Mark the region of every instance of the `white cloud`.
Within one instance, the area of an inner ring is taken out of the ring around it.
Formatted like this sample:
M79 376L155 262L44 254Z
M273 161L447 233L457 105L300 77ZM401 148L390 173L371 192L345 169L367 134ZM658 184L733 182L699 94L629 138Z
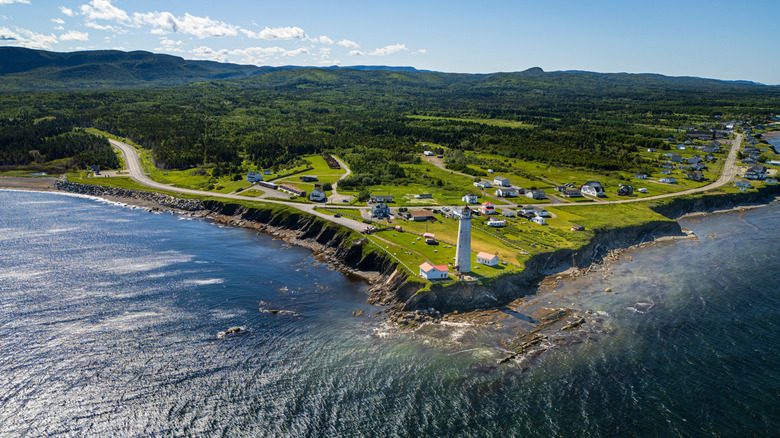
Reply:
M242 31L247 37L255 39L264 39L268 40L283 39L302 39L306 37L304 30L299 27L287 27L271 28L265 27L262 31L258 32L242 29Z
M323 44L327 44L331 45L335 43L332 39L326 36L322 35L321 36L311 39L311 41L316 42Z
M104 20L126 21L130 19L125 11L116 7L111 4L111 0L92 0L89 4L85 4L80 6L81 13L91 20L99 19Z
M74 31L70 31L58 37L60 41L89 41L88 34L89 33Z
M135 13L133 16L134 23L141 25L145 24L155 27L152 31L153 34L161 35L169 33L183 33L193 35L199 38L234 36L238 35L239 27L207 17L199 17L191 15L187 13L182 17L177 17L169 12L155 12L146 13Z
M172 53L177 53L184 52L181 46L185 45L183 41L175 41L164 37L160 39L161 47L153 49L156 51L160 51Z
M342 40L336 43L337 44L347 48L352 48L356 49L360 47L360 45L353 41L345 39Z
M420 49L415 53L422 54L426 54L427 52L427 50L425 49Z
M384 56L401 51L405 51L409 49L404 44L397 44L393 45L389 45L381 48L378 48L368 53L368 55L377 56Z
M101 25L91 21L85 22L85 26L91 28L98 30L108 31L123 34L129 32L125 29L120 27L109 25Z
M75 16L76 14L72 9L62 6L59 7L60 11L65 15L71 17Z
M54 26L54 30L62 30L66 29L63 27L65 26L59 25L55 27Z
M36 33L26 29L16 28L15 32L5 27L0 28L0 41L4 41L4 45L19 46L34 49L50 49L52 45L57 43L58 41L57 37L53 35L47 35Z
M51 19L52 22L59 24L64 24L65 22L64 20L57 18Z
M351 56L363 56L365 53L359 50L353 50L349 52L350 57Z
M289 50L279 47L251 47L240 49L224 49L216 50L205 46L201 46L192 51L196 58L225 62L229 61L236 62L242 62L254 64L260 64L267 63L269 58L276 59L287 57L291 57L303 54L309 53L308 48L298 48L293 50Z
M0 5L7 5L15 3L31 4L29 0L0 0Z

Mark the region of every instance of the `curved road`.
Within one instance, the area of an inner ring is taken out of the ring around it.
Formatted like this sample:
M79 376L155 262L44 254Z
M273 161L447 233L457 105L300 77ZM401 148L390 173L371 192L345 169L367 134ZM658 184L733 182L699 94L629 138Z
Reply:
M226 198L226 199L243 200L258 202L257 198L231 194L227 194L180 188L170 185L157 182L148 177L141 166L138 153L132 146L116 140L110 139L110 143L121 151L123 155L132 179L140 184L156 189L179 193ZM603 201L594 204L599 205L605 205L638 202L680 196L702 192L725 185L737 175L736 158L743 138L742 134L737 134L737 138L731 141L732 147L724 165L721 175L715 182L701 187L683 191L641 198L635 198L612 201ZM344 217L339 218L319 212L314 209L315 205L268 199L263 198L261 202L286 205L342 225L357 231L362 231L367 227L364 223ZM572 205L594 205L592 204L572 203L555 204L555 207L564 207ZM340 179L349 175L351 171L341 160L336 159L347 171ZM438 167L445 168L442 164L431 160L427 160Z
M157 182L148 177L141 166L138 153L133 147L125 143L110 139L110 143L121 151L124 157L131 179L142 185L156 189L185 194L218 197L237 200L244 200L258 202L257 198L231 194L226 194L181 188L170 185ZM335 218L334 216L325 214L314 210L315 205L281 201L277 200L264 199L260 202L286 205L317 216L331 221L358 231L365 230L366 224L345 217Z

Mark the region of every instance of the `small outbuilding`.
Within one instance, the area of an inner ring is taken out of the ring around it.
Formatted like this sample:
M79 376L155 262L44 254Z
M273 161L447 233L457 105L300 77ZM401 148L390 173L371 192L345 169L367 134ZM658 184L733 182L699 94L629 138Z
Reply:
M484 252L479 252L476 259L477 263L489 266L497 266L499 263L499 259L497 255L491 254Z
M449 278L449 271L448 266L444 265L431 265L428 261L419 266L420 272L420 276L428 280L445 279Z

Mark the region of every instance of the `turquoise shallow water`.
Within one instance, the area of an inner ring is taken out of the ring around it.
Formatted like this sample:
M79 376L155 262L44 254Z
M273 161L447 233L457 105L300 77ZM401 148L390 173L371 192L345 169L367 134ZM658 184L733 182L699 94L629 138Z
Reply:
M550 299L574 308L599 312L607 329L588 337L587 342L545 353L526 370L518 364L495 365L502 355L493 333L483 328L452 326L412 333L394 333L379 318L350 316L357 309L373 315L379 309L365 304L364 286L314 261L309 252L243 229L222 228L203 221L151 214L90 199L49 194L0 191L0 436L10 436L773 436L780 430L779 274L780 209L776 204L755 210L700 217L683 221L701 240L666 243L637 250L613 266L610 273L564 281ZM223 340L215 335L232 326L246 326L248 333ZM260 307L296 311L299 315L275 315L259 311ZM608 286L618 294L603 293Z

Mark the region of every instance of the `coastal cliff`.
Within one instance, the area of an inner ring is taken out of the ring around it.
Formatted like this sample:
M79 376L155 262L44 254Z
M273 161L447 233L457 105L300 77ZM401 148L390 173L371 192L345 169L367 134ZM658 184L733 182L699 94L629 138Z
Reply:
M600 260L612 250L624 248L664 236L685 236L677 221L653 221L637 226L596 229L592 241L578 249L561 249L532 256L526 263L523 272L505 275L475 283L464 282L427 285L396 266L395 262L368 242L361 234L312 215L285 206L251 207L228 201L184 199L156 193L75 183L60 179L54 184L60 190L96 196L119 197L130 200L143 200L196 216L209 218L223 224L254 229L314 251L317 257L347 274L356 275L370 282L368 303L391 306L392 310L404 312L428 312L432 309L439 312L466 311L501 307L518 298L534 293L543 279L571 268L584 268ZM651 206L654 211L671 219L690 213L720 210L747 204L763 202L768 198L780 194L780 187L770 186L751 192L725 194L719 193L677 198Z

